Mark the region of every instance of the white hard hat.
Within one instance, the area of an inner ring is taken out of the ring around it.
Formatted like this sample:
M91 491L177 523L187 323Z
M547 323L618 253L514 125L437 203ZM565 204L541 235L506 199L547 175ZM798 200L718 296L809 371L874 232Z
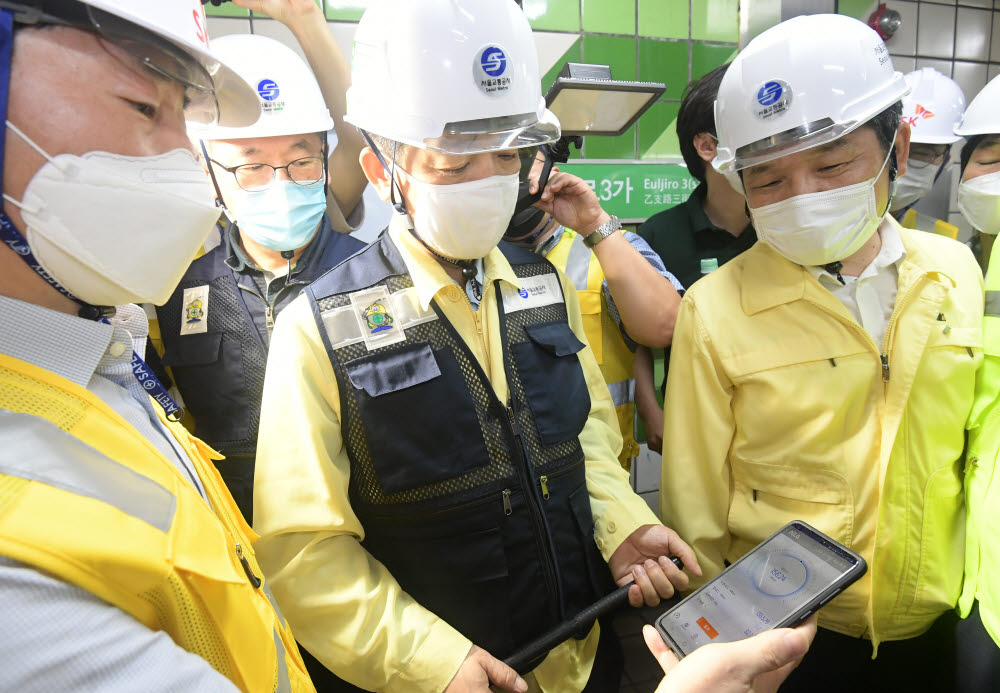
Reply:
M894 71L887 48L876 32L862 22L843 15L819 14L796 17L772 27L755 38L734 59L721 81L715 106L716 127L719 141L714 167L721 172L729 173L832 141L854 130L902 98L908 90L903 74Z
M219 57L235 67L240 77L256 89L261 111L258 121L246 127L237 128L214 125L189 124L189 135L193 138L209 140L251 138L321 132L333 129L333 121L314 75L306 62L290 48L277 40L260 35L239 34L225 36L213 41L213 50Z
M995 77L977 94L966 109L960 124L954 130L955 134L965 137L983 134L1000 134L1000 77Z
M186 119L204 122L217 122L236 127L253 123L258 117L259 109L253 89L210 50L205 16L200 0L82 0L58 3L47 0L0 0L0 8L14 10L16 21L24 23L56 23L91 30L134 55L152 69L185 85L189 104L185 111Z
M561 134L557 118L546 108L542 96L536 49L528 21L513 0L374 0L363 16L355 34L351 87L347 93L347 121L364 130L417 147L455 154L482 152L542 144L557 140Z
M954 134L954 128L960 123L965 107L965 97L959 85L933 68L926 67L904 75L911 92L903 100L903 111L902 120L911 126L911 142L931 144L951 144L961 139Z

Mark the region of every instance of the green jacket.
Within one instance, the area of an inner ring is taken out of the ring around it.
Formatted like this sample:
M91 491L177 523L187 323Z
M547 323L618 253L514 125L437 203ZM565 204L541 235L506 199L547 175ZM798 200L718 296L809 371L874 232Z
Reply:
M984 363L978 374L976 398L968 426L969 434L965 481L967 504L967 543L965 585L959 605L963 617L969 613L975 599L979 600L981 618L992 637L1000 646L1000 482L994 472L1000 452L1000 243L994 249L986 279L984 330Z

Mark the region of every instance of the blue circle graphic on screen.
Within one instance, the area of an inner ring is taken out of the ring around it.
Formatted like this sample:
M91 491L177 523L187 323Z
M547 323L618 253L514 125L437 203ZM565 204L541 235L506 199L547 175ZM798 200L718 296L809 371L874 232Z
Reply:
M757 94L757 100L760 105L765 106L769 106L777 102L781 97L784 90L781 84L776 81L769 81L760 88Z
M484 50L480 59L480 64L484 73L491 77L498 77L504 73L506 67L507 61L505 54L499 47L493 46Z
M267 79L262 79L257 86L257 91L261 98L266 101L271 101L276 100L280 92L278 85L273 80Z
M809 578L809 570L803 561L797 557L786 553L771 553L761 558L754 567L752 573L752 579L754 584L759 591L773 597L787 597L797 592L805 586Z

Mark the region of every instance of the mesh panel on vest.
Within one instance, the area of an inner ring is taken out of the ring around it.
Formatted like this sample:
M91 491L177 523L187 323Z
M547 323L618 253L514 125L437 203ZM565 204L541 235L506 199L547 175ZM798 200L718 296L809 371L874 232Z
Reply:
M340 386L344 437L352 463L350 486L351 497L363 504L377 506L417 503L443 497L459 502L490 490L498 490L515 474L511 455L506 442L504 423L490 406L493 394L488 383L478 373L478 364L452 331L442 328L438 320L406 328L407 341L428 340L432 349L450 348L459 365L472 397L490 458L493 462L468 473L424 486L386 495L377 479L353 388L343 370L343 363L362 356L393 350L397 344L370 351L363 342L337 349L334 364ZM350 304L349 298L343 294L316 301L322 311ZM391 277L384 282L391 293L413 286L411 279L406 275Z
M583 452L578 437L560 444L545 446L541 443L519 374L513 360L513 345L529 341L524 325L534 323L556 321L567 322L565 302L505 314L507 343L505 348L510 391L517 399L518 420L531 465L540 474L545 474L557 467L563 467L569 459L583 459ZM551 265L539 263L513 266L514 273L520 278L543 275L552 272Z
M45 418L64 431L70 431L82 418L88 405L83 400L50 386L28 378L7 368L0 367L0 408Z
M185 588L177 574L169 573L163 589L149 590L139 596L153 606L160 622L158 628L170 634L178 646L203 658L217 671L230 680L234 680L234 675L226 644L219 632L215 623L206 616L210 610L203 604L195 604L193 592Z
M239 440L213 440L206 438L206 442L225 455L255 452L259 424L266 358L257 341L258 337L255 326L247 323L230 276L226 275L209 281L210 301L207 330L214 333L222 332L224 341L237 341L241 344L242 364L242 374L247 390L247 400L244 404L249 420L249 436ZM161 316L161 329L175 329L182 324L182 297L185 289L205 285L203 280L185 280L180 283L168 303L158 309Z

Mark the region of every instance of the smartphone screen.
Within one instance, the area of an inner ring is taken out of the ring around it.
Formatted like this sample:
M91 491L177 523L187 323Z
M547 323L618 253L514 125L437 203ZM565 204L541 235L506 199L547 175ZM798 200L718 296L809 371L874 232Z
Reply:
M667 643L682 656L708 643L736 641L773 628L790 625L789 618L796 617L796 623L863 575L867 567L861 557L804 523L794 521L766 540L658 619L657 626Z

